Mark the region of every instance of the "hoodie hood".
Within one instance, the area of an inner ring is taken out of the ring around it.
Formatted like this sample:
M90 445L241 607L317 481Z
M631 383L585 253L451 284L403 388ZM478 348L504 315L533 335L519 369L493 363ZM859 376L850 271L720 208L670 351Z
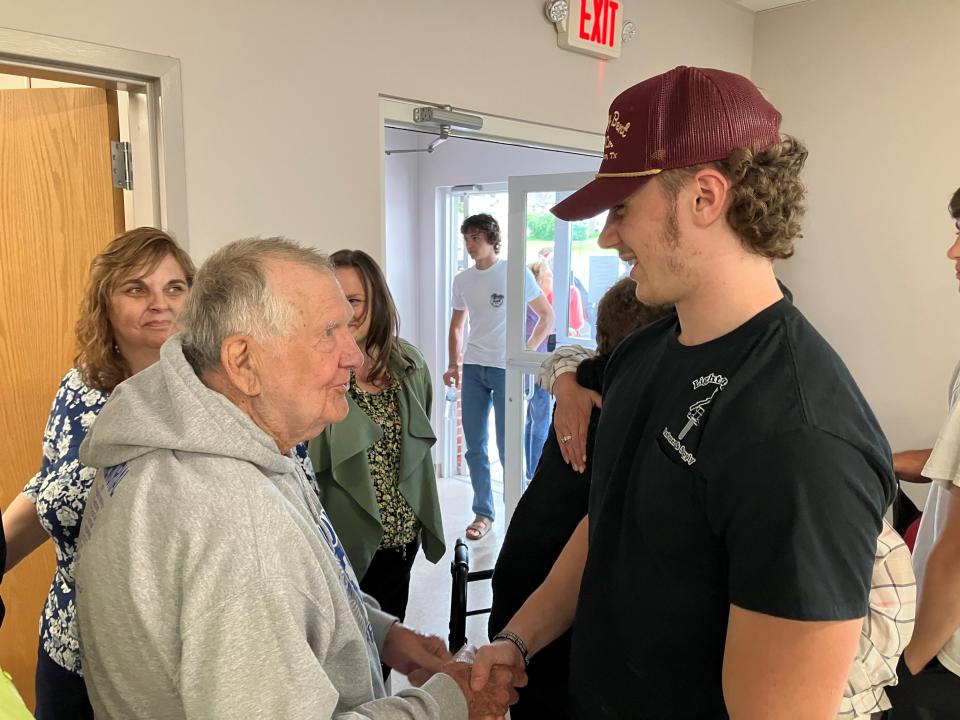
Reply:
M290 473L295 460L279 453L275 441L227 398L202 383L184 356L179 334L166 341L161 349L160 360L117 386L90 429L80 449L81 461L87 466L102 468L119 465L159 449L228 457L252 463L267 473Z

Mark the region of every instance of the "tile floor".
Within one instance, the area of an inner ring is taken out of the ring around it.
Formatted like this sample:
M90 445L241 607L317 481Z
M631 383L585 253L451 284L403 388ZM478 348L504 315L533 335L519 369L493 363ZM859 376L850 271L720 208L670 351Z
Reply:
M456 538L465 538L465 528L474 518L471 508L472 492L468 479L454 478L439 478L438 489L442 510L447 551L443 558L436 564L429 563L421 552L413 566L409 601L405 623L422 631L438 635L446 642L449 632L451 580L450 569ZM469 541L471 571L492 568L501 547L505 530L502 494L495 490L494 497L498 519L485 537L478 541ZM468 609L489 607L491 599L490 582L480 581L469 584ZM480 644L486 641L487 615L480 615L467 618L466 633L469 643ZM391 683L393 692L408 686L404 677L398 675Z

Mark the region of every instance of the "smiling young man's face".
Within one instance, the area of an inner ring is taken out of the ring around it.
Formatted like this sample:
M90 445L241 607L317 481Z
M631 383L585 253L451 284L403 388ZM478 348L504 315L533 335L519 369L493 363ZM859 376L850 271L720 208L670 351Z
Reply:
M624 201L610 210L604 227L598 240L599 247L617 250L621 259L633 266L629 274L637 284L638 300L651 305L672 304L682 297L689 276L682 256L680 230L678 226L676 202L670 199L655 179L647 182Z

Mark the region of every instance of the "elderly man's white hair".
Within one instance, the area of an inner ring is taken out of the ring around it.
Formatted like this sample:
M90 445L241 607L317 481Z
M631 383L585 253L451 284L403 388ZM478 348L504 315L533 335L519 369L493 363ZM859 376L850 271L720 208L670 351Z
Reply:
M288 336L297 318L295 310L290 303L271 290L264 267L268 261L284 261L333 273L327 255L282 237L239 239L220 249L206 260L197 272L184 309L179 318L184 354L197 374L220 367L220 354L223 341L232 334L243 333L260 340Z

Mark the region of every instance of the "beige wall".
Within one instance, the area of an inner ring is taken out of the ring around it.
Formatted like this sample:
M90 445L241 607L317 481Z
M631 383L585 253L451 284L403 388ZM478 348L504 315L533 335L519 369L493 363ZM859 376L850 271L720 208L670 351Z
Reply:
M273 1L173 0L152 3L99 0L76 4L42 0L0 0L0 24L11 28L178 57L182 65L189 223L192 250L199 260L226 241L243 235L283 233L322 246L353 245L381 255L380 175L378 93L444 103L485 112L594 131L601 131L610 99L631 83L680 63L712 65L747 73L751 63L753 14L718 0L633 0L626 15L640 23L641 34L618 61L603 66L596 60L557 49L554 28L543 18L543 0L350 0Z
M796 301L845 359L882 423L895 450L931 445L943 418L950 370L960 355L960 302L954 270L944 255L955 234L945 206L960 182L957 124L960 113L960 95L957 91L956 32L960 24L960 1L946 0L814 0L808 3L756 16L753 76L784 114L784 128L807 141L811 153L806 171L810 209L796 257L782 266L780 274L794 291Z
M446 103L469 109L593 131L601 129L609 99L629 84L679 63L709 65L753 75L785 114L785 127L809 141L810 214L798 257L781 269L800 303L847 360L897 447L931 443L943 410L944 385L959 345L955 280L942 253L952 236L943 207L958 178L949 161L957 155L952 134L960 103L951 69L960 5L956 0L818 0L756 15L721 0L631 0L625 14L640 24L641 34L618 61L606 64L556 48L553 29L543 18L541 0L407 0L403 2L278 0L272 3L173 0L153 4L102 0L70 5L48 0L0 0L0 22L12 28L174 56L182 61L189 217L192 250L199 260L237 235L284 233L324 247L352 245L381 255L378 93Z

